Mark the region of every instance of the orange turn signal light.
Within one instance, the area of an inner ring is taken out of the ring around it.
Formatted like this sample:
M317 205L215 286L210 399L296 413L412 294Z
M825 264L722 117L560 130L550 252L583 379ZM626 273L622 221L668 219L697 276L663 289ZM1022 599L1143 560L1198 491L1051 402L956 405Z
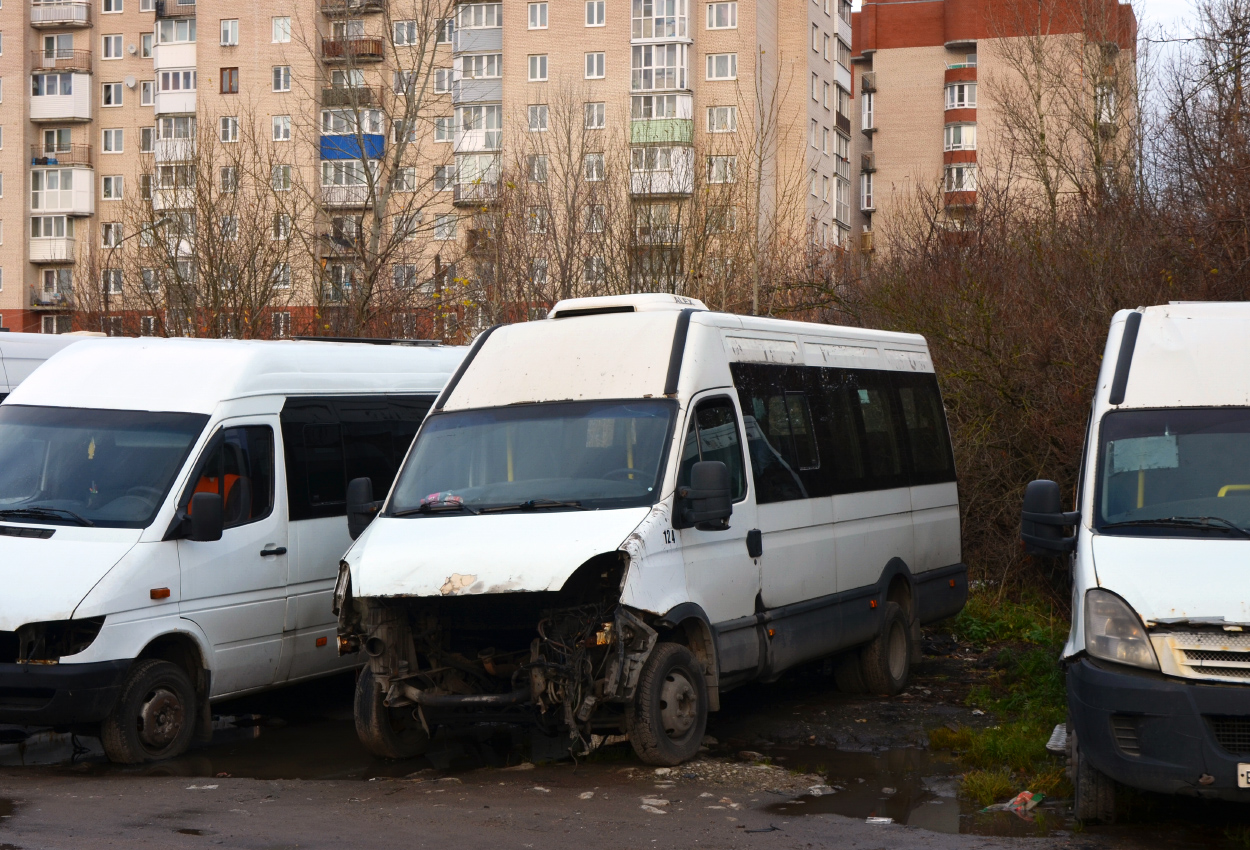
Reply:
M776 632L774 628L769 628L768 631L768 635L770 638L775 637Z
M316 639L316 647L323 647L327 645L328 641L327 637L320 637Z
M870 608L874 609L878 607L878 603L875 599L874 600L870 600Z
M171 592L169 588L154 588L150 590L150 598L153 600L167 599L171 596Z
M952 578L949 582L949 586L952 588L956 587L956 581Z

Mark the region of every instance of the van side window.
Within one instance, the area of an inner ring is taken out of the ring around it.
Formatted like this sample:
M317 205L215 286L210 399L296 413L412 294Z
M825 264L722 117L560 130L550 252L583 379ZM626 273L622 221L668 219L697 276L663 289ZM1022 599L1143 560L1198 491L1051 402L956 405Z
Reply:
M733 501L740 501L746 494L745 471L735 410L730 400L722 397L701 402L690 419L690 424L686 435L678 478L678 486L687 486L690 482L691 471L695 463L701 461L722 461L728 468L734 493Z
M302 430L306 476L305 484L309 504L316 506L341 504L345 502L346 484L344 478L344 466L342 430L339 424L310 424L303 426Z
M896 427L893 393L887 381L876 375L863 375L859 383L859 387L851 392L852 404L857 409L862 424L867 463L872 477L882 484L898 478L896 486L905 486L902 449Z
M820 494L845 493L868 489L863 441L851 399L858 405L858 376L854 373L822 368L814 370L818 373L815 400L817 427L817 442L826 460L823 469L827 483Z
M216 493L222 497L224 528L228 529L264 519L272 512L274 500L274 437L272 429L266 426L248 426L224 429L211 441L208 453L204 456L193 480L194 484L184 496L182 506L189 511L190 498L196 493Z
M912 376L900 375L898 379L898 391L904 422L907 428L914 483L936 483L953 479L954 469L945 415L935 376Z

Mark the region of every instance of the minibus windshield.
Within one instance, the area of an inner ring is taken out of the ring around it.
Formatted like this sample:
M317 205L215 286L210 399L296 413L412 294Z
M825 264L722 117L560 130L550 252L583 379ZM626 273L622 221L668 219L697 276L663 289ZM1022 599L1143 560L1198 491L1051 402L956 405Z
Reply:
M426 420L398 477L387 515L398 516L541 510L569 510L647 506L657 501L676 405L668 400L641 400L534 404L437 414Z
M1114 411L1103 417L1100 430L1099 467L1096 495L1095 528L1104 533L1167 537L1206 537L1218 539L1250 539L1250 408L1179 408L1173 409Z
M209 417L201 414L0 405L0 521L142 529L150 524Z

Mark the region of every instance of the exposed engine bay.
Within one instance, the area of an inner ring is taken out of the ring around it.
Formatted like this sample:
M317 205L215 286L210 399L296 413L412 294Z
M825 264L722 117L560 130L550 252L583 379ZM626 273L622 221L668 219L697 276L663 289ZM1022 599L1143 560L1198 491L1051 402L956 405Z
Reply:
M633 697L641 668L658 640L657 630L619 603L627 555L616 551L589 560L557 592L521 592L421 597L352 598L349 573L344 569L335 592L335 606L339 619L340 655L363 650L386 707L417 719L428 734L440 726L489 722L530 723L551 738L564 738L573 754L589 752L594 736L625 732L625 706Z

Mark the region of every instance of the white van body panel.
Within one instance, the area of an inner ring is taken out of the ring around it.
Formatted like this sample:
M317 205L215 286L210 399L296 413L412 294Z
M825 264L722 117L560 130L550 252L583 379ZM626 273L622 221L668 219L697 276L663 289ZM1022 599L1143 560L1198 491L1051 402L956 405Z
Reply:
M89 338L89 335L72 334L0 333L0 398L9 393L25 380L45 361L64 348Z
M1098 586L1112 590L1125 599L1149 626L1161 620L1194 619L1224 620L1229 624L1250 625L1250 594L1238 591L1247 584L1246 541L1241 539L1198 540L1179 538L1141 538L1094 535L1092 548ZM1225 589L1212 594L1212 588Z
M157 541L140 541L102 575L73 611L72 618L79 619L106 616L106 624L99 637L84 652L63 659L63 663L78 663L122 657L134 657L152 637L151 621L168 617L179 617L181 578L176 547ZM151 590L168 587L171 596L163 600L152 600ZM97 531L63 526L52 540L67 531ZM36 619L28 609L19 609L24 615L22 623ZM127 646L134 647L131 656L117 655ZM211 656L206 652L203 657L211 669ZM131 531L126 529L104 529L108 531ZM206 649L210 645L206 642L201 646Z

